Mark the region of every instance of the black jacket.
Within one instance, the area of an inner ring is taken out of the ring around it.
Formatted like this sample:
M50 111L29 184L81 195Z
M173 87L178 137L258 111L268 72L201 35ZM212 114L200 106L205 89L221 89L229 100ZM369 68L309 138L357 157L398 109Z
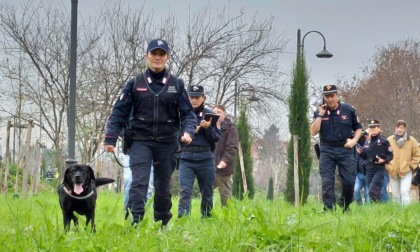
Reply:
M183 80L171 75L165 70L164 77L159 80L153 80L149 69L143 73L130 80L121 92L119 97L115 104L110 116L107 121L106 130L105 144L115 145L122 128L129 124L131 125L133 134L132 136L133 140L156 140L164 142L170 142L175 141L179 133L179 129L181 126L181 132L185 132L193 136L196 125L196 118L187 94ZM132 117L129 116L133 109Z
M392 149L388 140L380 135L380 134L377 135L372 137L366 141L365 142L363 146L363 150L361 154L359 155L365 160L366 168L367 169L382 166L384 167L386 163L389 163L393 158L393 154ZM377 157L382 157L380 158L385 159L385 163L381 164L377 164L376 161L377 161Z

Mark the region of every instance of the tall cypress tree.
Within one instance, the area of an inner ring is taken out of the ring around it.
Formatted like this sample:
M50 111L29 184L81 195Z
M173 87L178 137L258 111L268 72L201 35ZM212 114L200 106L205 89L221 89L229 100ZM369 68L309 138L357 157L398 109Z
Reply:
M252 173L253 169L253 164L251 154L251 142L248 124L246 114L244 110L242 110L239 119L237 126L238 136L241 146L243 154L244 167L246 178L248 196L251 200L255 194L254 187L254 181ZM239 199L243 199L244 193L243 186L242 175L239 158L239 153L236 158L234 169L233 178L232 193L235 198Z
M288 151L288 165L285 198L288 202L293 203L295 202L294 188L294 162L293 135L297 135L299 138L298 146L299 168L299 185L300 199L302 204L306 204L309 191L309 179L312 162L312 158L310 152L311 142L311 138L309 130L309 126L308 111L309 107L308 94L308 73L307 73L305 60L302 54L302 56L298 58L293 70L293 79L290 98L289 96L289 131L292 138L289 142Z
M274 198L274 192L273 177L270 177L268 186L267 199L267 200L271 200L271 202Z

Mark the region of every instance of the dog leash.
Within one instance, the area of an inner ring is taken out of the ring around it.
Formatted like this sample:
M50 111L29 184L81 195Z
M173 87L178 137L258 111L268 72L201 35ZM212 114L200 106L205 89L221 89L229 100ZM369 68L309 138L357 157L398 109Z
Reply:
M114 151L113 154L114 158L118 165L124 168L126 168L120 161L116 155Z
M118 165L124 168L126 167L122 164L122 163L118 158L115 153L114 151L113 154L115 160ZM92 165L90 164L98 158L105 153L105 150L102 151L102 152L95 157L88 163L86 164L88 165Z
M94 161L106 152L105 151L104 149L102 152L92 159L90 160L91 161L86 164L90 166L92 163Z

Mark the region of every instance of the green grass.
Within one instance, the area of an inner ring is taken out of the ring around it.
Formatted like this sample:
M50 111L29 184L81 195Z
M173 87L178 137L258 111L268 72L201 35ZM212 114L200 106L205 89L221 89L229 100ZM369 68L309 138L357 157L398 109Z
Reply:
M239 201L233 200L228 208L221 209L217 191L215 194L215 205L212 219L201 219L199 212L199 200L194 199L192 215L181 219L173 218L165 229L161 229L160 224L153 221L152 201L147 204L146 216L136 230L132 228L129 220L123 220L122 195L101 190L98 197L96 216L97 232L92 234L84 229L85 216L78 217L81 225L77 233L73 226L69 234L64 234L61 211L58 202L58 196L53 192L47 192L24 199L15 199L10 195L6 197L0 197L0 251L419 251L420 204L414 204L404 207L394 204L385 204L361 206L351 205L351 214L343 214L339 208L336 213L321 213L322 204L311 200L303 207L295 208L281 199L266 202L264 194L257 194L255 199ZM178 198L174 197L172 212L176 217Z

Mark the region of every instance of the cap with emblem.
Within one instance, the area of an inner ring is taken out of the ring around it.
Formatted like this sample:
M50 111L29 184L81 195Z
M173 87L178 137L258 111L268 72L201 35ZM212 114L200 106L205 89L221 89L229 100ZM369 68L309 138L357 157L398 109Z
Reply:
M150 41L147 48L147 52L150 52L156 49L160 49L164 51L168 54L169 52L169 48L168 44L165 40L161 39L154 39Z
M329 94L337 93L338 91L337 87L335 86L337 85L327 85L323 87L323 91L322 92L324 95Z
M189 86L187 91L189 96L200 96L204 95L204 87L199 85L193 85Z
M368 125L368 127L373 127L380 126L380 124L378 120L371 120Z

